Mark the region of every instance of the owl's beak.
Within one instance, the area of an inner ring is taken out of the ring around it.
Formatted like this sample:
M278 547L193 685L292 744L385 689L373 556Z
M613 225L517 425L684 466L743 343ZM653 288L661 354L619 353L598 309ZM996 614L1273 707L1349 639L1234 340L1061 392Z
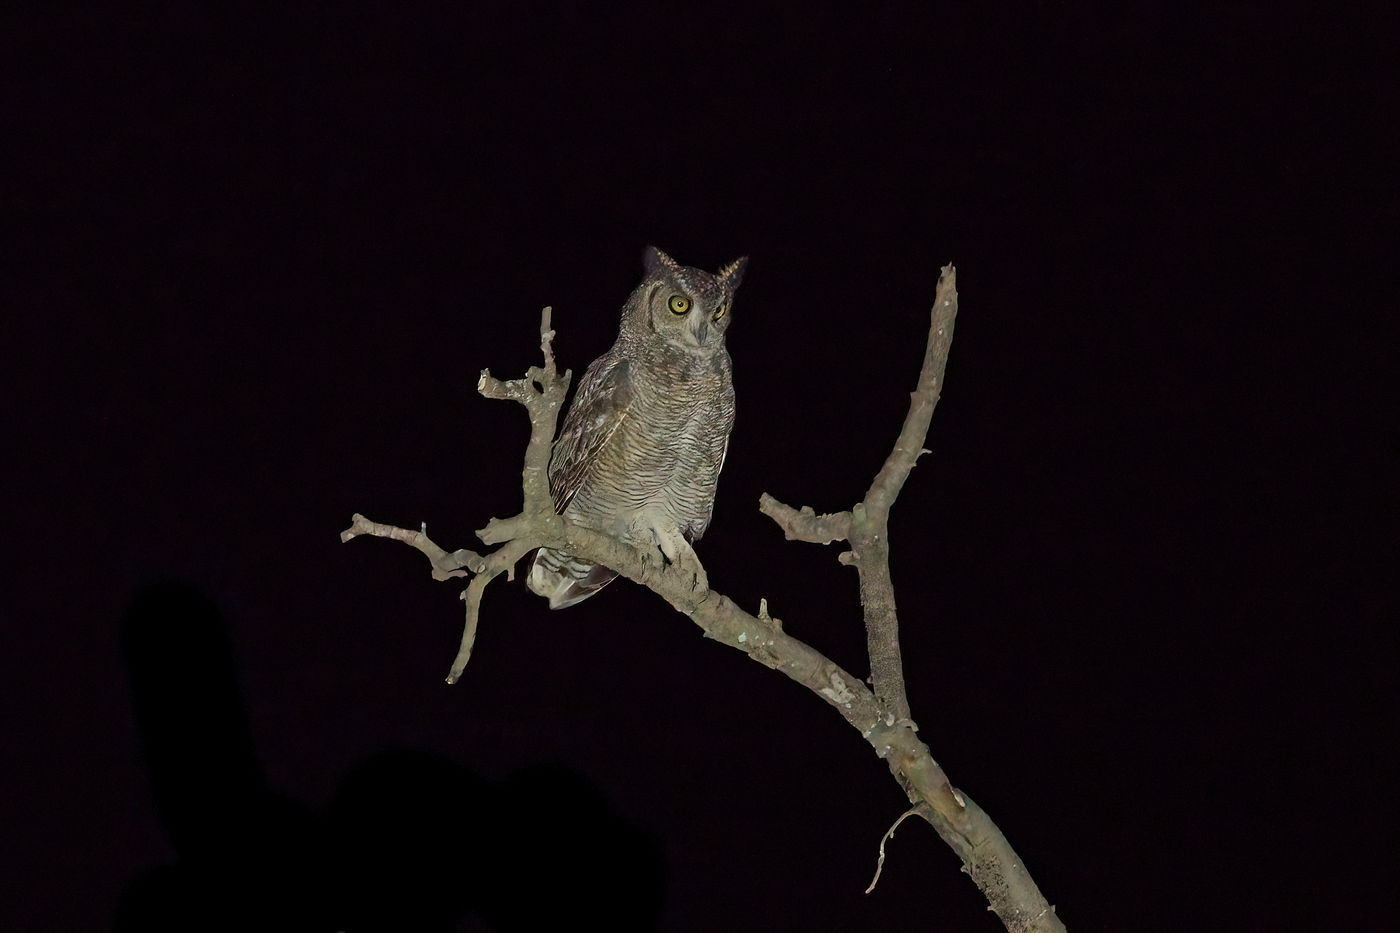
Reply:
M699 322L691 326L691 332L697 346L704 346L708 334L709 320L708 316L701 314L695 314Z

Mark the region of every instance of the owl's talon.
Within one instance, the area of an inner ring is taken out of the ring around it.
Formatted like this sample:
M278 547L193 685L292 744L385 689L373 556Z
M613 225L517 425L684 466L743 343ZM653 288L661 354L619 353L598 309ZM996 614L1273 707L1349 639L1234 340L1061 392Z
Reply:
M676 564L681 571L686 576L690 590L694 593L708 592L708 581L707 574L694 552L687 547L687 552L680 552Z

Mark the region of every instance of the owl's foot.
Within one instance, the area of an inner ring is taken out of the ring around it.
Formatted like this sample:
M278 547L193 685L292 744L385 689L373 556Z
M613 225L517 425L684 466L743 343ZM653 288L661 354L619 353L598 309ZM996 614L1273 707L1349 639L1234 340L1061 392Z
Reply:
M697 594L707 592L709 588L707 574L692 546L679 532L657 535L659 548L668 563L682 574L693 592Z
M644 565L649 569L659 571L664 570L668 562L662 551L657 546L642 546L635 548L640 556Z

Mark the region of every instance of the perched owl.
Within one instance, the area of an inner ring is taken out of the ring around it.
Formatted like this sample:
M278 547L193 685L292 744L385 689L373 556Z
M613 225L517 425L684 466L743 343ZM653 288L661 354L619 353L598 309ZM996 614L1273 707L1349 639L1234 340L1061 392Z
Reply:
M660 562L661 557L693 575L697 589L707 588L707 577L690 544L701 537L709 523L735 412L730 359L724 342L733 300L748 258L740 258L715 274L680 265L654 246L644 252L645 276L623 306L619 334L613 346L586 369L551 453L549 480L557 511L578 524L622 538ZM613 570L543 547L536 554L528 576L528 586L558 610L584 600L618 576Z

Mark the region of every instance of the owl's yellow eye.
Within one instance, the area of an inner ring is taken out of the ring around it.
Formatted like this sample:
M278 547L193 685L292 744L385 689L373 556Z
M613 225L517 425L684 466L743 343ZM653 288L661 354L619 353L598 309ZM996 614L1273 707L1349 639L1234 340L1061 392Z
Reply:
M729 310L728 304L721 304L714 313L713 318L716 321L721 320Z
M690 300L682 295L672 295L669 301L669 309L674 313L679 315L687 313L691 306Z

